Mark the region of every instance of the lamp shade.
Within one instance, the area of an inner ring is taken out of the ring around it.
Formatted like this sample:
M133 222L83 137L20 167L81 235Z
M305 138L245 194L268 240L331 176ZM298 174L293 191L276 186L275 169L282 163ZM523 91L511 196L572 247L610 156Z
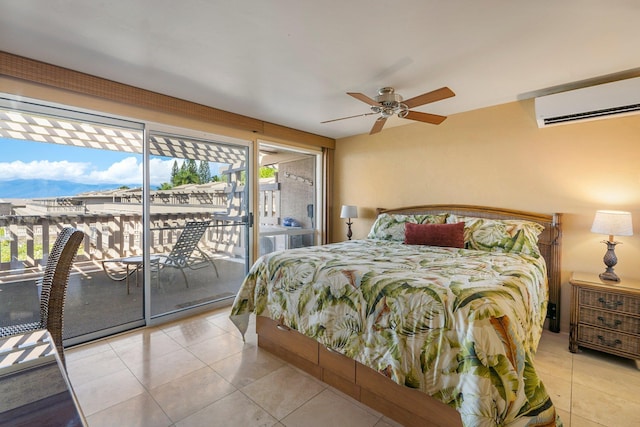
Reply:
M352 205L342 205L341 211L340 218L356 218L358 217L357 212L357 207Z
M632 222L632 217L630 212L607 210L600 210L596 212L591 232L612 236L629 236L633 235Z

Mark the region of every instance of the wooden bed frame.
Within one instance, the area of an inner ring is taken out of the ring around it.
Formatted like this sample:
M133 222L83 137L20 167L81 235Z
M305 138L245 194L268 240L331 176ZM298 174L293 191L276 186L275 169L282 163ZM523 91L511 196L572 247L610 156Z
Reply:
M376 371L340 354L333 352L316 341L301 334L264 316L256 316L256 331L258 335L258 345L299 368L361 402L406 426L440 426L445 427L462 426L460 415L456 410L419 391L401 386ZM547 264L549 284L549 330L559 332L561 214L550 215L496 208L464 205L427 205L407 207L398 209L378 209L378 213L409 214L450 213L458 215L498 219L518 219L536 222L544 226L544 230L539 237L539 248Z

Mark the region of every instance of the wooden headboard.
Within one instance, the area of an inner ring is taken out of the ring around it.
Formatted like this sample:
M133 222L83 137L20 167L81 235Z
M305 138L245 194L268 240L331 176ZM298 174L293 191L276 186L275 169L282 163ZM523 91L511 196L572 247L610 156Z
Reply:
M560 262L561 246L561 214L543 214L499 208L467 205L454 205L439 204L435 205L414 206L391 209L378 208L376 213L401 214L428 214L449 213L464 216L498 219L517 219L530 221L538 223L544 227L544 231L540 234L538 244L541 253L547 264L549 295L549 302L547 314L549 321L549 329L554 332L559 332L561 284L560 278L561 268Z

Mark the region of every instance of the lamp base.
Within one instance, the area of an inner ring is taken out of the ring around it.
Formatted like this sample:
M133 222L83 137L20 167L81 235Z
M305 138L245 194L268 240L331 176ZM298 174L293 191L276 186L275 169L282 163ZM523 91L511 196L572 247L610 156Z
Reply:
M620 282L620 278L612 271L608 271L611 269L607 269L607 270L599 275L599 278L604 281Z
M615 246L619 243L614 241L603 241L607 246L607 251L604 256L603 261L607 268L604 272L599 275L600 279L603 280L616 282L620 282L620 278L614 273L614 267L617 263L617 258L615 254Z

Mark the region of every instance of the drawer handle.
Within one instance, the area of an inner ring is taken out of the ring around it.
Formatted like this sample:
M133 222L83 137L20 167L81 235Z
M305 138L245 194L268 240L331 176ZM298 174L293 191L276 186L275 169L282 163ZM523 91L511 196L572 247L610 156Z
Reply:
M288 326L279 323L275 325L278 330L287 332L291 330Z
M598 300L603 306L604 307L610 309L616 309L620 306L624 304L623 303L622 301L609 302L603 298L601 296Z
M597 337L605 346L612 347L616 347L622 344L622 341L618 339L611 341L606 341L603 336L599 335Z
M622 324L622 321L618 319L617 319L612 323L607 323L604 317L600 316L599 315L597 319L601 322L601 324L609 328L616 329Z

